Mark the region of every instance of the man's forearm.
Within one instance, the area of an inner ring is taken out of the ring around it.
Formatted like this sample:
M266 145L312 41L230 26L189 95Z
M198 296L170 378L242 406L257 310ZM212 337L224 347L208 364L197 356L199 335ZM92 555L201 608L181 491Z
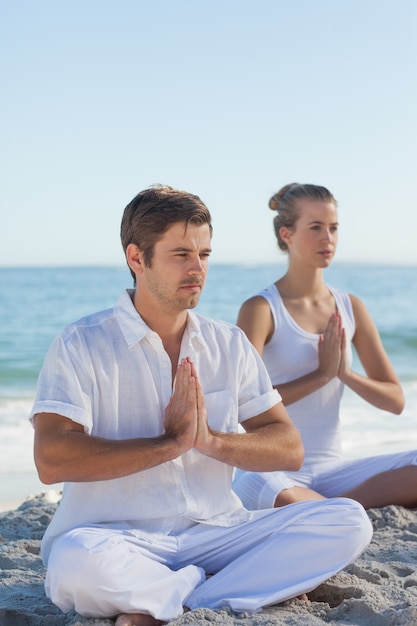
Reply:
M212 432L213 440L211 446L201 452L220 461L245 470L258 472L279 470L296 471L301 467L304 456L304 450L298 430L291 424L272 424L248 433L222 433Z
M46 484L52 484L62 482L84 482L114 479L145 470L176 458L185 451L177 439L164 435L158 437L121 440L113 440L87 435L79 425L69 425L65 418L51 414L42 414L35 417L35 460L40 480ZM56 427L55 421L60 421L60 426Z

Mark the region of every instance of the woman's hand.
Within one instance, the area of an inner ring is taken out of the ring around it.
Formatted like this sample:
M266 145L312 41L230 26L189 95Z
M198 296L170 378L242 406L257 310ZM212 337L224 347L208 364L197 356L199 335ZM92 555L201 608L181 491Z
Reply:
M330 380L339 374L341 363L343 359L344 350L342 348L344 337L344 331L341 324L341 318L339 312L335 312L330 317L326 330L320 337L318 345L318 355L319 363L318 370L321 375Z
M346 351L346 338L345 331L346 330L342 329L341 346L341 354L339 367L338 374L339 379L343 382L345 382L346 376L349 371L349 368L347 364Z

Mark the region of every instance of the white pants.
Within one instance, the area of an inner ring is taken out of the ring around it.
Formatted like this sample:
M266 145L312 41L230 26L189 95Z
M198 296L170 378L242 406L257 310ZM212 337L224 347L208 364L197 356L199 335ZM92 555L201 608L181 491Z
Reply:
M197 524L177 535L145 534L138 530L111 529L98 526L84 527L70 531L55 541L49 559L45 586L48 597L65 612L72 610L89 617L111 617L121 613L144 613L166 622L182 615L184 606L194 609L201 607L216 608L227 606L238 612L257 612L264 606L280 602L311 590L355 559L371 541L372 528L364 509L354 500L340 498L332 500L301 502L278 509L255 511L251 521L232 527L220 527L203 524Z
M405 451L407 452L394 453L350 460L340 460L321 464L317 463L305 466L297 472L286 472L280 471L263 473L247 472L240 470L235 470L233 488L247 509L267 509L273 507L276 498L282 490L297 486L307 487L328 498L337 497L360 484L366 480L382 472L408 466L417 465L417 450Z

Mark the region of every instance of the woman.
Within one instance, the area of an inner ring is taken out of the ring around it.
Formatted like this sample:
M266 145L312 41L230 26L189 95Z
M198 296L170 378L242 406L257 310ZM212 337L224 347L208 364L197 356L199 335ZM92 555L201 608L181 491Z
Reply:
M341 496L356 499L366 508L395 504L410 507L417 507L417 451L385 455L356 460L344 460L342 456L339 413L343 390L345 385L374 406L399 415L405 405L401 386L383 346L377 329L364 304L357 297L325 284L322 270L330 265L336 250L338 235L337 203L331 193L322 186L293 184L284 187L271 198L269 206L278 213L273 222L279 248L288 253L289 262L286 274L259 294L249 299L242 305L237 322L263 357L274 385L279 391L293 421L300 430L305 449L305 458L303 468L297 473L280 472L258 473L236 470L234 488L246 507L253 509L276 507L302 500ZM365 376L351 370L353 344L365 372Z

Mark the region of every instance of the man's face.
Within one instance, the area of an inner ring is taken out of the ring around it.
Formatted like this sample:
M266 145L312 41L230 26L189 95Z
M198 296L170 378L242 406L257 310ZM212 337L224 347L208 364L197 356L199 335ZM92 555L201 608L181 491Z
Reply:
M156 243L150 267L143 267L139 289L146 289L147 297L153 299L156 306L166 312L177 313L186 309L193 308L197 305L206 279L208 268L208 259L211 252L211 240L209 224L196 225L190 223L186 228L183 222L174 224L166 231L161 239Z

